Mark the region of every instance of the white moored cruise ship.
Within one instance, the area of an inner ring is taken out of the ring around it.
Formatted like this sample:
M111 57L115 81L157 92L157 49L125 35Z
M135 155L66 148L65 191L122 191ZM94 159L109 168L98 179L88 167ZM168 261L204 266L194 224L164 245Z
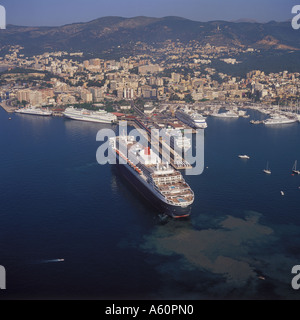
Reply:
M177 119L178 119L189 126L196 129L203 129L207 128L206 118L202 116L202 115L195 112L190 112L186 110L177 110L175 116L176 114Z
M68 107L63 113L63 115L68 118L76 120L93 122L104 123L113 123L117 121L117 117L116 116L112 114L102 110L96 111L91 111L84 109L77 109L73 107Z
M23 108L15 110L15 113L24 114L34 115L45 116L51 116L53 112L48 109L47 108L45 109L34 107L26 107L24 108Z
M294 123L298 121L298 119L294 118L289 118L285 116L281 115L275 115L270 118L264 121L263 123L266 125L272 125L289 124Z
M172 168L168 163L161 162L160 157L149 148L144 146L137 142L133 136L125 136L110 138L110 146L117 159L117 164L122 174L133 187L143 196L161 213L167 214L175 218L188 217L191 213L191 207L194 201L194 193L183 177L181 173Z

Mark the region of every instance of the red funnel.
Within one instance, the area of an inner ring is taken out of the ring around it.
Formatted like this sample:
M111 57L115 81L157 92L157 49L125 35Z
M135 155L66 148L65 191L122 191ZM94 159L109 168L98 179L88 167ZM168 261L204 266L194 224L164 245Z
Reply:
M145 148L145 154L146 156L150 156L151 152L150 154L150 147L146 147L148 148Z

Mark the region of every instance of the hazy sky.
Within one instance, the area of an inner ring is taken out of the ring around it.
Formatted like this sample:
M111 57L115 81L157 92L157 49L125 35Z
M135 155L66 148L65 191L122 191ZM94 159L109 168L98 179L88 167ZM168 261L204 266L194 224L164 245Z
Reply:
M6 7L7 15L7 23L17 25L46 26L61 25L76 22L84 22L105 16L113 16L132 17L141 15L154 17L175 16L179 16L198 21L223 20L229 21L244 18L250 18L262 22L266 22L271 20L284 21L292 18L291 10L294 5L300 4L300 0L0 0L0 4Z

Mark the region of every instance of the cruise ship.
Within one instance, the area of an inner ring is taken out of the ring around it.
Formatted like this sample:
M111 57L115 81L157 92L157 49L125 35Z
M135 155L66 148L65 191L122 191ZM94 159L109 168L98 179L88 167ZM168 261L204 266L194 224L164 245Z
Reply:
M24 108L23 108L15 110L15 113L24 114L34 115L43 116L51 116L53 112L48 109L47 108L45 109L34 107L26 107Z
M118 168L129 183L157 209L161 213L166 214L174 218L183 218L188 217L191 213L191 207L194 201L194 193L190 187L186 182L180 172L174 169L167 163L163 163L158 155L153 152L149 147L145 147L138 143L133 136L125 136L110 138L110 147L116 156Z
M175 116L176 114L177 119L178 119L189 126L196 129L203 129L207 128L207 125L206 118L199 114L195 112L189 113L185 110L177 110Z
M67 118L73 119L76 120L93 122L104 123L114 123L118 120L116 116L112 114L102 110L96 111L91 111L84 109L77 109L73 107L68 107L63 113L63 115Z
M191 139L190 139L183 135L181 131L177 129L163 129L161 133L161 135L164 141L168 144L175 150L182 150L185 152L191 148Z
M272 125L289 124L294 123L298 121L298 119L294 118L289 118L285 116L281 115L275 115L270 118L265 120L263 123L266 125Z

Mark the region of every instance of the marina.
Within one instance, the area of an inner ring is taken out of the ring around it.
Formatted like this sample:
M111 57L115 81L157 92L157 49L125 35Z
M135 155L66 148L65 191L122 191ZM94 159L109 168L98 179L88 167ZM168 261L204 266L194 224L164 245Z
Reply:
M158 125L157 121L164 123L166 127L169 122L182 128L199 129L207 129L206 117L211 117L230 120L241 118L248 118L251 116L246 112L250 110L257 111L262 115L262 119L251 119L249 123L256 125L263 124L268 126L286 124L292 124L300 121L300 108L297 106L271 105L266 105L262 103L245 103L223 102L211 103L204 102L184 105L173 103L162 103L157 106L156 114L148 116L139 109L134 106L135 115L133 117L141 120L150 119L154 126ZM57 106L50 109L53 116L65 116L70 118L83 120L84 116L83 111L87 116L85 121L89 121L88 113L96 117L105 116L104 110L94 111L75 109L71 107L66 108L62 106ZM10 100L3 100L1 103L2 108L9 113L18 112L24 108L20 108L10 105ZM115 117L106 122L117 122ZM46 109L39 107L34 107L37 109Z

